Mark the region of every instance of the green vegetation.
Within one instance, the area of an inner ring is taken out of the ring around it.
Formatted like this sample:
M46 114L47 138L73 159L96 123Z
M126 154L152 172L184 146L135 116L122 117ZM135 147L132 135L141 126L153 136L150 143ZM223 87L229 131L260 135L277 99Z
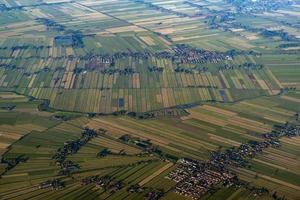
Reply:
M227 165L211 171L222 171L222 178L226 174L234 174L232 184L218 182L202 194L200 199L248 200L261 199L269 200L284 199L298 200L300 193L300 142L299 135L284 134L270 139L279 130L299 125L300 101L300 59L299 55L300 45L299 29L300 5L298 1L269 0L130 0L100 1L66 0L62 1L0 0L0 199L170 199L192 199L184 192L179 194L177 188L181 183L168 176L180 166L180 160L184 158L203 163L211 161L213 155L221 155L235 151L244 145L271 143L260 151L243 159L243 165Z

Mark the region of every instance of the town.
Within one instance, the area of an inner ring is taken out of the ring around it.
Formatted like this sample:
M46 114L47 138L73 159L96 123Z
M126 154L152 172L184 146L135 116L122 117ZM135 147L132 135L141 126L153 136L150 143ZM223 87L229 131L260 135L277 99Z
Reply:
M242 183L234 173L230 171L230 167L239 167L246 168L249 166L248 159L254 158L256 154L263 153L263 150L269 147L278 148L280 144L279 138L284 137L293 137L300 136L300 127L299 122L295 123L287 123L284 125L275 126L274 130L270 133L263 134L262 137L266 140L262 142L251 141L236 148L232 148L228 149L224 152L212 152L208 162L200 162L195 160L184 158L177 160L177 168L168 174L167 178L173 180L177 183L175 192L185 196L188 196L194 199L198 199L203 196L206 192L220 184L221 184L227 187L231 186L240 187ZM257 189L257 194L261 194L262 191L268 191L264 188Z

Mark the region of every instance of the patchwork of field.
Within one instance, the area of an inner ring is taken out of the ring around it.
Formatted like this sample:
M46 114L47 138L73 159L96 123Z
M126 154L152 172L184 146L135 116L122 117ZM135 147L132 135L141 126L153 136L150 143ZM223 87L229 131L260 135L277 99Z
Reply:
M221 1L161 1L157 0L149 1L118 0L108 1L43 1L35 4L30 1L13 1L2 1L6 9L0 13L0 88L7 90L13 90L25 95L41 99L49 99L51 107L61 110L91 113L111 113L119 111L138 112L143 112L208 101L227 102L234 102L244 99L267 95L277 95L282 88L293 87L299 88L299 80L298 59L297 55L278 55L274 49L277 43L269 38L255 33L240 29L229 29L213 28L209 21L213 12L217 12L223 9L232 9L231 6ZM240 52L231 58L218 62L212 59L206 62L201 62L193 57L193 52L187 55L197 61L187 64L174 61L175 57L159 57L158 53L166 54L174 52L174 45L184 44L192 48L196 48L219 52ZM267 22L262 19L255 24L248 22L246 17L240 17L240 23L247 23L258 29ZM264 65L264 69L243 69L243 65ZM151 66L160 67L163 71L148 71ZM93 63L93 57L101 57L101 61ZM234 66L229 70L218 70L225 66ZM275 44L271 47L265 48L269 44ZM274 21L284 20L280 17ZM184 70L177 72L178 67ZM201 72L202 67L208 70Z
M175 1L146 1L142 2L127 0L122 2L116 1L100 1L102 2L89 1L79 2L85 6L107 14L115 16L116 18L124 20L138 26L159 34L165 35L171 42L189 44L195 47L199 47L212 50L221 50L225 51L234 48L245 50L249 49L253 46L249 43L245 37L234 36L227 32L215 29L210 29L205 23L205 17L207 14L207 9L200 10L197 8L188 4L182 0L174 2ZM202 15L194 17L197 13L201 13ZM142 14L139 10L143 10Z
M216 0L45 0L38 1L23 0L0 0L0 199L144 199L148 196L163 193L162 200L190 199L175 192L176 182L167 178L167 174L178 166L177 159L184 158L207 161L213 151L225 151L251 141L264 141L263 135L272 131L275 126L299 120L300 106L299 24L300 6L295 5L248 14L242 13L228 1ZM250 168L231 168L241 180L247 182L252 187L267 188L270 192L259 197L254 190L247 187L228 187L218 186L200 199L215 200L265 199L271 200L273 193L294 200L300 197L300 139L283 137L278 148L269 148L249 160ZM85 127L102 133L80 146L76 151L66 154L64 159L73 171L66 175L60 172L66 167L53 158L67 145L80 140ZM111 190L93 183L85 184L84 180L108 176L116 186ZM39 188L43 182L61 180L65 187L59 190ZM102 116L96 114L115 114Z
M32 131L41 132L45 130L50 126L54 124L54 122L47 123L47 118L51 115L48 113L39 113L37 109L37 105L41 102L35 101L29 102L28 98L23 96L8 92L3 92L5 93L0 93L0 152L0 156L5 153L9 146ZM14 111L10 111L11 107L14 107ZM18 123L15 122L18 121Z
M51 127L46 130L40 131L33 131L12 145L8 152L3 156L4 159L15 158L21 155L26 158L26 162L19 163L13 168L1 175L0 183L1 199L18 199L31 198L29 199L42 198L50 199L57 198L76 198L80 197L84 198L99 199L107 198L112 199L118 197L128 198L133 199L138 197L142 198L144 194L132 194L127 192L127 188L131 185L139 184L147 186L149 185L158 188L164 187L167 190L175 185L169 180L165 180L164 177L172 168L173 164L169 162L165 162L153 156L140 156L141 149L121 142L121 141L108 135L99 136L80 149L77 153L68 157L72 161L80 164L80 170L76 172L72 178L65 176L57 175L59 168L54 162L52 157L59 147L63 146L64 142L78 138L83 128L90 120L85 117L81 117L66 122L58 121ZM83 186L80 184L80 180L91 175L102 175L111 176L125 183L126 187L117 193L113 194L103 190L97 189L93 185ZM39 189L38 186L41 182L55 178L62 178L66 184L66 188L60 191L46 190ZM102 149L109 149L112 154L102 158L96 156ZM156 179L161 179L164 181L157 184ZM1 168L5 168L5 163ZM118 153L122 151L122 155ZM19 123L17 119L14 120Z
M8 10L0 14L0 20L2 28L0 26L1 38L2 42L7 43L11 42L31 44L35 41L41 44L53 45L52 37L57 34L57 30L50 30L34 19L45 18L53 20L70 30L79 30L85 34L93 35L93 37L86 37L83 41L87 44L84 51L77 49L73 49L77 55L81 55L89 51L110 53L121 51L142 51L145 49L152 51L169 49L173 43L184 43L196 47L212 50L217 50L224 51L234 49L245 50L256 49L262 51L271 49L282 42L269 40L258 34L244 29L246 28L231 28L228 30L213 28L209 25L207 18L211 16L213 12L219 12L223 10L232 10L232 6L221 1L201 1L196 0L190 1L179 0L175 2L172 0L164 1L154 0L140 1L128 0L120 1L116 0L110 1L71 1L67 0L61 1L49 1L34 2L28 1L5 1L1 2ZM299 15L299 7L289 7L289 11L285 8L251 16L241 16L234 22L244 26L248 26L256 29L265 28L269 30L282 30L297 38L299 34L298 28L290 25L297 22ZM56 50L60 55L64 52L66 48L53 47L51 49ZM291 24L282 23L287 20Z
M124 66L133 66L134 73L130 74L110 73L106 73L94 71L85 71L81 73L74 72L74 69L87 64L83 61L71 59L51 66L47 62L32 64L32 68L26 70L33 71L37 71L40 73L33 73L20 70L14 70L6 69L0 71L0 87L8 89L13 89L20 93L40 99L49 99L51 107L62 110L97 113L110 113L123 110L137 112L143 112L151 110L174 107L178 105L196 103L208 101L227 102L234 102L243 99L265 95L277 95L283 86L274 74L271 67L259 70L248 70L240 69L220 71L215 71L215 65L211 67L212 71L202 72L197 71L192 68L187 66L189 73L183 72L176 72L176 67L170 61L165 59L140 60L121 60L115 64L118 66L114 69L121 71L125 69ZM164 72L149 72L147 66L157 66L162 68ZM238 58L227 62L234 64L243 63L242 58ZM58 66L62 67L65 70L59 70ZM42 69L47 66L47 71Z
M20 156L26 157L26 162L21 162L11 169L2 174L0 181L1 198L5 199L44 198L48 199L59 198L90 198L104 199L125 198L129 199L142 198L148 189L140 193L132 193L127 191L130 186L138 184L146 188L163 189L165 193L163 199L186 199L173 192L175 182L164 177L177 165L172 162L159 159L156 154L152 155L142 154L142 148L119 139L126 134L142 140L148 140L155 145L166 155L176 158L186 157L201 160L207 160L211 152L238 146L248 141L262 141L261 134L271 131L274 124L282 124L295 118L295 113L300 112L299 93L288 93L283 96L257 98L252 100L246 100L232 104L207 104L187 110L190 115L179 118L165 118L142 120L121 116L122 117L109 116L92 118L80 117L65 121L54 120L51 113L47 116L45 112L37 112L31 114L39 117L39 125L48 124L43 128L33 127L27 135L14 143L3 156L4 159L13 158ZM250 161L252 167L248 169L233 169L241 179L249 182L253 185L267 187L270 191L274 191L291 199L295 199L300 193L300 173L298 167L300 163L299 158L300 146L299 139L281 138L282 146L278 148L269 148ZM58 175L59 169L52 158L57 149L61 147L65 142L78 138L84 126L97 130L101 128L108 131L104 134L94 138L72 155L67 156L68 160L77 163L80 167L77 171L73 172L71 177ZM1 102L13 98L16 105L15 110L5 112L8 114L18 113L20 117L5 121L1 119L1 126L8 130L14 131L11 136L16 134L19 126L26 127L23 117L28 119L28 110L20 114L26 105L32 109L33 105L28 102L24 103L24 97L11 93L1 93ZM98 189L93 185L80 185L80 180L94 175L111 176L124 183L125 187L115 193L110 193L102 189ZM230 200L234 196L245 199L256 199L255 195L249 190L241 188L224 188L220 187L215 193L205 195L202 199L213 199L219 197ZM57 191L49 189L37 189L41 182L59 177L66 185L64 189ZM109 150L108 156L98 157L98 153ZM5 164L1 164L1 168L5 169ZM259 198L271 199L266 196ZM287 105L286 101L292 103Z
M137 120L121 117L117 118L113 117L97 118L90 121L88 126L96 128L106 128L112 136L118 138L124 133L151 140L155 144L159 145L164 152L181 157L189 157L194 159L203 160L208 158L210 152L220 149L226 149L232 147L237 147L248 141L262 141L261 134L271 131L274 124L283 124L293 119L296 113L300 111L299 102L296 102L294 97L289 95L281 97L267 97L243 101L232 105L210 104L187 110L191 114L180 119ZM251 169L235 169L241 178L255 185L268 188L272 191L276 191L280 194L284 194L288 198L296 199L300 193L298 180L300 175L297 171L299 166L298 151L299 148L298 139L294 139L282 138L282 145L279 149L271 148L251 161ZM292 104L287 104L285 99L291 99Z
M0 20L2 23L0 29L1 35L0 40L3 46L9 47L14 46L28 45L45 46L51 48L41 48L42 52L38 52L27 50L27 55L31 55L37 53L42 56L52 56L54 57L71 55L82 56L91 51L95 53L113 53L127 51L132 51L137 52L146 49L150 51L165 50L170 49L170 43L160 36L141 27L111 15L100 12L76 2L64 1L66 2L43 3L39 5L29 6L21 10L11 10L4 13L0 13ZM53 40L55 36L61 34L55 27L43 24L36 19L40 18L49 19L62 26L64 30L78 30L90 37L84 37L85 48L67 47L53 45ZM17 51L13 54L18 57L22 55L22 52ZM5 19L9 12L11 21ZM3 18L1 21L1 14ZM9 51L4 51L8 53Z
M119 117L118 120L114 117L97 118L90 122L89 126L97 128L101 127L107 129L116 137L120 137L123 132L129 133L142 138L147 138L151 137L152 141L179 155L182 154L185 156L195 157L199 159L205 159L205 155L210 151L215 150L221 146L238 146L245 141L254 140L259 140L260 133L264 133L271 131L273 124L282 124L294 118L294 115L300 110L296 101L294 104L285 104L285 100L281 97L267 97L258 99L242 101L232 105L212 104L204 105L196 108L188 109L189 115L182 117L181 122L176 119L144 120L136 120L126 117ZM172 139L169 138L172 134Z
M268 55L261 59L264 59L257 62L264 62L278 79L283 87L294 87L298 89L300 84L299 75L300 75L299 68L299 58L295 55L275 56Z

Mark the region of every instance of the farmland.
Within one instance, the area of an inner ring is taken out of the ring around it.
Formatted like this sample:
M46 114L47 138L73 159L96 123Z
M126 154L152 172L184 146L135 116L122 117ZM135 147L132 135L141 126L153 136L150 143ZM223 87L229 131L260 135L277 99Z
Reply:
M0 87L8 91L13 91L39 99L48 99L51 107L59 110L89 113L101 113L106 114L123 111L138 113L210 101L225 102L234 102L252 97L277 95L281 89L299 86L297 63L299 62L297 55L289 52L297 50L283 50L284 45L272 38L253 32L262 28L256 24L251 24L251 33L231 28L227 31L222 28L213 28L217 22L211 19L211 14L223 6L232 8L221 3L209 3L178 1L175 7L173 1L159 2L125 0L121 2L117 1L79 1L47 2L31 5L29 1L13 3L5 2L5 7L0 14L4 17L9 13L11 21L4 20L0 28L1 55L0 60ZM268 44L277 44L283 48L278 49ZM247 19L239 18L241 26ZM228 26L225 22L217 25L223 27ZM137 11L143 9L143 14Z
M176 199L273 200L281 199L296 200L300 198L300 56L300 5L299 1L267 0L101 0L0 0L0 199L123 199L172 200Z
M92 118L79 114L73 116L67 120L61 120L55 115L67 115L67 113L36 111L32 114L32 104L23 102L24 97L10 93L3 93L2 98L15 98L17 106L11 113L22 111L22 116L26 116L29 112L34 116L38 115L40 120L44 118L49 126L45 129L28 131L23 138L13 143L3 155L4 160L15 159L21 156L27 159L18 163L11 169L6 168L0 180L1 195L3 199L44 198L95 198L130 198L141 198L152 190L165 192L163 199L181 198L174 190L176 183L166 178L167 174L176 168L175 160L182 157L205 161L209 159L211 152L216 151L224 151L229 148L238 146L249 141L263 141L263 134L272 130L273 126L295 120L295 114L300 111L298 94L291 93L278 97L263 97L232 104L210 103L186 110L190 114L186 116L143 120L122 116L107 116ZM249 160L250 168L234 167L230 170L235 172L242 181L250 182L252 186L240 189L233 187L227 189L220 187L214 192L209 195L203 196L203 199L212 199L220 195L224 198L229 198L236 195L240 198L255 199L255 192L251 187L265 187L269 189L270 194L263 194L265 199L271 199L270 195L276 191L279 196L295 199L300 193L299 172L299 139L283 137L280 141L281 147L271 147L256 155L254 159ZM104 130L97 137L92 139L75 153L68 155L67 159L80 166L68 176L59 174L60 168L53 159L56 150L62 147L64 143L79 138L84 127L96 130ZM115 192L106 191L91 184L82 184L83 179L95 176L108 176L121 182L125 185ZM56 191L45 189L38 189L38 185L43 182L57 177L64 182L66 188ZM16 132L19 124L24 124L21 118L14 118L15 122L2 120L3 127L13 123ZM157 150L147 150L136 141L149 141ZM287 106L285 99L293 103ZM25 109L27 103L31 109ZM137 193L136 187L140 188ZM267 101L269 106L265 106ZM17 104L21 101L21 105Z

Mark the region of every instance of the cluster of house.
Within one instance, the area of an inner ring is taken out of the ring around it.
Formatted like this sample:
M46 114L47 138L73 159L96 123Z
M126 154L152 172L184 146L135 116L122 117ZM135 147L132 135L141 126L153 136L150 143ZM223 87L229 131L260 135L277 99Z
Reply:
M83 70L88 70L90 71L95 70L108 68L110 66L114 63L114 59L111 56L107 55L97 56L91 55L91 57L87 58L88 62L85 65L85 69L83 68L79 68Z
M268 140L273 140L271 141L277 140L278 142L278 138L283 137L293 137L300 136L300 125L295 123L287 123L283 125L276 125L274 126L275 128L272 132L264 134L263 135L264 138ZM296 117L297 120L299 120L299 113L297 113L295 117Z
M262 152L265 148L267 148L271 146L273 147L277 147L279 146L279 142L275 140L272 140L268 141L259 142L255 141L250 141L247 143L241 145L237 148L230 148L228 149L224 152L213 152L211 153L209 163L221 170L225 169L229 166L245 167L249 164L248 163L247 159L252 158L258 153Z
M193 74L198 73L203 73L208 71L208 68L207 67L203 67L197 66L190 68L178 65L177 65L174 70L177 73Z
M110 74L108 75L116 74L116 73L120 75L131 75L135 73L134 69L129 67L127 67L123 69L113 68L107 68L100 71L103 74Z
M132 186L128 187L127 192L134 193L140 193L144 192L146 188L144 187L142 187L138 184L133 184L135 185L130 185Z
M100 189L104 189L104 190L109 192L110 193L114 193L118 191L124 187L126 185L121 181L115 180L113 177L109 176L103 176L95 175L97 176L93 176L87 177L81 180L81 185L84 185L95 184L96 188Z
M114 60L115 59L128 58L130 57L134 59L148 59L151 55L151 53L146 51L142 52L133 52L129 51L131 52L118 52L113 55Z
M143 187L138 184L135 184L128 187L127 192L132 193L144 193L145 191L145 199L150 200L157 200L161 198L164 194L166 192L162 191L164 190L151 188L145 187Z
M182 63L196 64L203 63L217 63L224 60L231 60L232 58L229 54L215 51L211 51L202 49L192 48L184 44L179 44L174 47L173 50L175 53L174 58L175 56L175 61Z
M238 0L232 1L234 0L228 0L229 3L231 3L237 7L237 11L240 13L249 14L257 13L261 13L274 10L277 10L283 7L285 7L289 5L293 5L298 3L297 2L292 0Z
M126 135L123 135L118 139L126 143L132 144L142 149L143 149L142 155L143 154L150 154L155 153L160 155L162 153L158 146L152 144L152 143L149 139L145 140L137 137L134 137L128 134L124 134Z
M151 72L163 72L164 70L164 68L162 67L152 66L148 66L148 71Z
M266 140L262 141L250 141L247 143L242 144L237 148L230 148L223 152L212 152L210 156L209 163L220 169L224 169L228 166L246 167L248 165L247 158L253 158L257 153L261 153L265 149L269 147L277 148L281 146L279 138L284 137L294 137L300 135L300 125L295 123L294 124L290 123L285 123L287 124L274 126L274 130L269 133L263 134L262 133L262 137Z
M250 63L242 63L244 64L236 65L232 65L226 64L218 67L219 71L224 71L238 69L255 70L260 70L264 68L264 65L260 64Z
M47 30L54 31L63 31L65 30L65 26L54 21L54 20L46 18L36 18L36 21L40 23L41 23L47 27Z
M128 116L139 119L149 119L163 117L180 117L188 115L187 111L183 109L187 109L195 106L200 104L193 103L195 104L187 104L179 105L173 108L166 109L153 111L145 112L142 113L130 112L127 113Z
M60 166L61 170L59 171L59 175L68 175L75 171L79 169L79 165L73 162L74 161L66 160L67 156L75 153L83 146L89 142L92 138L97 137L98 133L94 130L93 129L85 128L81 134L81 138L73 141L67 141L65 142L63 147L58 149L56 153L52 158L55 160L57 165Z
M177 168L168 174L167 178L174 180L177 184L175 190L176 193L186 196L188 196L194 199L199 199L202 195L215 186L222 183L228 186L232 185L237 177L229 172L215 170L209 163L204 163L189 159L182 159L178 160L178 164Z
M0 68L9 69L15 69L18 67L16 65L12 64L1 63L0 66ZM0 58L1 60L1 56Z
M134 73L134 69L130 67L126 67L122 69L114 68L115 62L116 60L121 59L126 59L130 57L134 60L141 59L148 59L150 55L149 53L145 52L119 52L112 55L106 54L98 54L88 53L87 55L80 57L76 57L80 60L87 61L87 62L84 67L77 67L72 71L77 74L88 71L99 71L104 74L113 74L118 73L122 75L129 75Z
M206 192L215 186L221 183L227 186L234 185L240 185L241 183L235 175L229 172L228 168L233 166L238 167L248 167L248 158L253 158L256 154L261 152L266 148L271 147L276 148L280 146L279 137L291 137L300 136L300 125L296 123L287 123L284 125L275 126L273 131L262 135L265 140L263 141L250 141L247 143L241 145L237 148L230 148L223 152L212 152L208 161L204 163L188 159L182 159L178 160L178 166L176 169L169 173L168 178L177 182L176 188L176 192L183 195L188 196L194 199L198 199ZM267 188L255 188L255 194L259 195L267 191Z
M8 11L12 9L10 8L8 8L5 4L1 3L0 6L0 11Z
M256 154L261 152L265 149L269 147L277 148L281 146L279 138L284 137L294 137L300 135L300 125L296 124L286 123L287 124L274 126L274 130L269 133L263 134L262 133L262 137L266 140L262 141L250 141L241 145L237 148L232 148L228 149L224 152L215 152L211 153L209 162L214 165L225 168L227 166L234 166L243 167L247 166L247 158L253 158Z
M28 44L24 44L22 45L6 46L4 46L4 45L0 47L0 50L8 50L8 49L13 51L20 50L32 49L37 50L43 49L45 48L49 49L52 47L49 45L38 45Z
M93 176L87 177L81 180L81 185L84 186L92 184L94 184L98 189L102 189L110 193L114 193L120 190L125 187L125 185L122 181L116 180L116 179L112 177L107 175L103 176L95 175L97 176ZM156 200L160 199L164 194L164 192L165 191L156 189L141 187L140 185L136 184L127 188L127 192L134 193L141 193L145 192L145 199L150 200Z
M162 196L163 198L164 192L163 190L156 190L154 189L152 190L148 192L147 192L145 196L146 200L157 200L161 198Z
M53 179L55 180L48 180L39 184L38 188L41 189L47 189L51 188L53 190L60 190L64 188L65 186L65 185L62 181L58 179Z
M192 68L188 68L180 66L178 66L173 70L177 73L180 73L193 74L194 72Z
M114 65L115 61L118 59L126 59L130 57L135 60L142 59L146 60L153 56L159 59L169 59L176 63L186 63L190 64L205 63L216 63L222 60L228 60L232 59L232 56L229 52L225 53L194 48L181 44L179 44L173 47L173 51L163 51L157 52L153 54L147 51L141 52L118 52L112 55L106 54L94 54L90 53L83 57L78 59L89 61L84 68L75 68L73 73L80 73L83 71L98 70L100 69L102 73L110 74L117 73L128 75L134 73L133 69L129 67L122 69L109 68ZM147 71L154 72L162 72L164 68L155 66L149 66ZM200 70L203 71L207 70L207 67Z
M16 105L10 104L6 104L8 105L4 105L0 107L1 109L10 111L15 109L16 107Z
M6 165L5 169L1 174L0 172L0 177L1 179L1 175L2 175L8 171L12 169L18 165L20 163L26 162L28 159L29 158L23 155L17 156L19 157L8 158L4 156L0 155L0 160L1 158L0 162L1 164L5 164Z

